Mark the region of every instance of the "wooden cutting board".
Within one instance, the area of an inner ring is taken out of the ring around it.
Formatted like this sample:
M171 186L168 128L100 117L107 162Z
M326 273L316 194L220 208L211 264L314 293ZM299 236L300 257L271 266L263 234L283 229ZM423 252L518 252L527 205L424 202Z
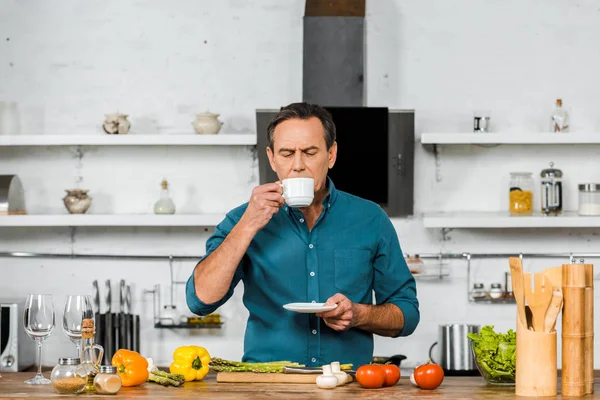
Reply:
M218 383L284 383L307 384L316 384L316 379L319 374L295 374L273 373L234 372L218 372L216 379Z

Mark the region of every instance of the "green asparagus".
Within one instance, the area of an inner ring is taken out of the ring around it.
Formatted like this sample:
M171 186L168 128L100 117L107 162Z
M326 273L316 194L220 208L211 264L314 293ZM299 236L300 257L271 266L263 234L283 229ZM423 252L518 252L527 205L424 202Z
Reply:
M269 373L282 373L285 366L296 367L303 367L304 365L296 362L286 361L276 361L259 363L231 361L219 358L211 358L209 365L215 372L246 372Z
M182 383L182 382L162 376L160 376L154 373L150 373L147 380L151 382L159 383L160 384L164 386L170 386L168 385L179 387Z
M170 373L160 370L157 369L152 371L153 374L158 376L167 378L178 382L183 383L185 382L185 378L184 375L180 374L174 374Z

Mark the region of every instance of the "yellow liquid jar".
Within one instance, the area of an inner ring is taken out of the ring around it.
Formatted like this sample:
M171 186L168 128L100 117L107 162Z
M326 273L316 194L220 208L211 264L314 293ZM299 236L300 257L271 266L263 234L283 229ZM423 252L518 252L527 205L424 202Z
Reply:
M509 200L509 210L511 215L520 216L532 215L533 211L533 183L532 174L528 172L512 172L510 175Z

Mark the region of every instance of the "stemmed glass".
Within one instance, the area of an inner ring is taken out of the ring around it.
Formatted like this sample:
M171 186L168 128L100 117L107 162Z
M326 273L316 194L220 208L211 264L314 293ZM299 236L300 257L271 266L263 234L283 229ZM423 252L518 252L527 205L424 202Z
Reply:
M92 306L91 296L79 295L68 295L63 312L62 325L63 331L76 346L76 357L80 357L80 348L82 332L81 327L83 319L93 319L94 317Z
M30 294L27 299L24 312L24 329L28 336L37 341L38 347L38 371L35 377L24 382L27 384L51 384L50 380L43 377L42 372L42 344L45 339L50 336L55 326L55 315L53 301L51 295L43 294Z

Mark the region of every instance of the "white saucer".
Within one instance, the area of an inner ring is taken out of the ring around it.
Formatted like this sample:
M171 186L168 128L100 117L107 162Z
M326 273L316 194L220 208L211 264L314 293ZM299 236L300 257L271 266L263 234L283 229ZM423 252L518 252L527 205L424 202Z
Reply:
M332 305L328 306L324 306L325 303L291 303L283 305L285 309L301 313L318 313L332 310L336 308L337 304Z

